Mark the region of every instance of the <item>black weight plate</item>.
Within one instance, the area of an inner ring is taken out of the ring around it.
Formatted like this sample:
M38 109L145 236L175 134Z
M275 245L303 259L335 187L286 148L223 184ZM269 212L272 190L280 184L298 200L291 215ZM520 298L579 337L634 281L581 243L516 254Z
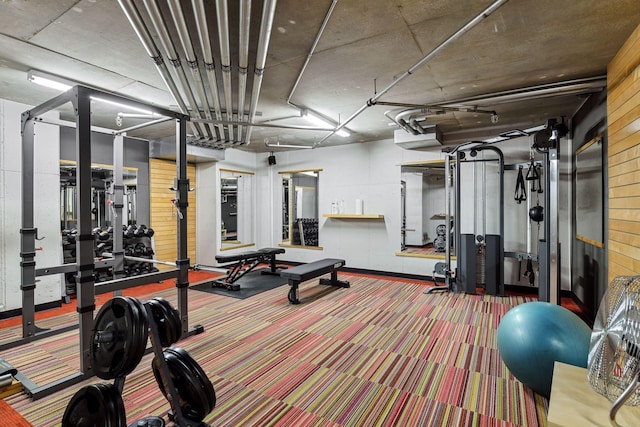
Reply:
M102 383L101 384L97 384L103 396L107 412L107 419L117 420L116 426L126 426L126 419L124 403L120 393L114 384Z
M125 297L130 299L137 309L139 314L140 322L134 326L136 326L134 334L134 345L132 348L131 356L129 359L131 363L127 367L127 373L133 371L137 366L145 353L147 345L149 326L146 309L141 301L132 297Z
M164 306L162 306L157 300L153 299L146 302L145 303L149 308L154 321L157 327L161 346L163 347L167 347L175 342L175 337L168 321L168 314Z
M216 402L215 390L207 375L198 363L187 351L180 347L171 347L167 350L176 354L189 369L191 372L196 374L202 384L204 393L207 397L210 403L210 413L215 408Z
M173 344L179 340L182 334L182 323L181 319L180 314L177 309L172 306L170 302L165 299L161 297L154 298L164 310L166 318L167 328L169 330L171 338L171 342L166 346Z
M145 311L140 309L141 303L133 298L117 296L107 302L100 310L95 319L90 350L90 354L93 371L100 379L112 379L124 376L131 372L137 365L144 354L148 333L148 323Z
M165 427L165 422L162 418L154 416L150 416L152 417L146 417L131 424L127 427Z
M88 427L86 426L122 427L126 426L126 418L122 399L117 391L113 392L106 387L114 387L106 384L95 384L86 386L77 391L71 399L64 412L62 420L62 427Z
M214 388L210 381L202 369L194 359L183 349L176 347L170 347L164 351L165 360L169 369L171 379L178 394L177 403L181 410L184 416L191 420L198 422L202 421L215 407L216 400ZM167 387L162 378L160 372L160 361L155 357L152 362L152 369L157 382L163 394L167 397Z

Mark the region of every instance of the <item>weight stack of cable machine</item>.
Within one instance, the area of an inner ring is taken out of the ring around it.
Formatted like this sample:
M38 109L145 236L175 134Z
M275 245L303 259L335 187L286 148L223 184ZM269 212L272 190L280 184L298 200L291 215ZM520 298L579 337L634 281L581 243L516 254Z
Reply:
M501 253L502 243L502 238L498 235L485 235L485 244L481 252L476 243L476 237L472 234L460 234L460 245L458 257L458 280L462 291L466 293L476 293L478 287L484 284L485 293L492 295L502 295L504 292L504 285L502 281L503 274L502 273L503 265Z

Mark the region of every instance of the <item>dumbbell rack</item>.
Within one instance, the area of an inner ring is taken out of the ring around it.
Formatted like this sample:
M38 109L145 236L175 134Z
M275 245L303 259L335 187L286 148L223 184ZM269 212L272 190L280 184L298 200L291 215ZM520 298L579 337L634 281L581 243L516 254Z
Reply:
M128 227L123 227L123 247L126 255L134 256L139 258L152 259L154 254L152 246L151 238L148 234L136 233L127 234L127 228L135 226L131 225ZM109 229L94 229L94 258L101 258L103 253L108 252L113 252L113 231L110 227ZM125 259L123 272L119 275L122 277L129 277L141 274L151 273L159 271L152 263L146 263L131 261ZM65 264L76 262L76 256L75 252L76 248L75 236L70 230L64 230L62 234L62 244ZM113 279L113 274L111 266L100 267L96 266L94 274L96 284L104 281ZM75 273L69 273L65 275L65 294L68 296L76 293ZM152 230L143 225L139 225L146 230ZM106 239L101 236L108 236Z

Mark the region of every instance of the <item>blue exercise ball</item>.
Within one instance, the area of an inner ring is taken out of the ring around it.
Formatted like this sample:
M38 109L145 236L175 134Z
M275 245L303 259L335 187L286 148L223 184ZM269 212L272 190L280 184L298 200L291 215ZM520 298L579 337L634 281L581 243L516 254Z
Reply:
M508 311L500 322L497 333L497 343L500 356L512 374L520 381L541 395L549 397L551 390L553 371L555 361L586 368L591 336L591 328L575 314L566 308L545 302L529 302L517 306Z

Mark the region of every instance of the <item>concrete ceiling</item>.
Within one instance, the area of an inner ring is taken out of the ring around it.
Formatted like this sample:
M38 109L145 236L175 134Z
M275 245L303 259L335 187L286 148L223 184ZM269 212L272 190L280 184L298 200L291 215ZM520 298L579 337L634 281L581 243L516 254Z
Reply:
M423 124L438 124L447 145L495 135L505 130L538 126L550 118L571 117L588 94L563 94L561 89L552 90L548 97L532 99L523 96L505 103L485 99L498 92L604 76L607 65L640 21L640 2L636 0L509 0L472 28L434 53L441 44L494 2L487 0L279 0L276 5L254 123L276 125L285 127L253 126L249 143L237 148L260 152L281 150L265 146L265 141L289 145L328 146L393 138L397 125L383 113L391 111L390 117L412 105L449 106L495 111L500 119L495 124L487 113L448 110L440 115L431 107ZM176 110L178 106L117 0L1 0L0 5L0 97L34 106L58 94L55 90L44 88L27 81L27 70L37 69L69 80ZM340 124L351 118L346 127L352 135L346 138L324 131L293 129L297 126L311 126L292 105L313 110ZM251 1L247 100L245 110L249 109L263 1ZM238 110L238 0L228 2L234 111ZM215 1L203 0L219 79L218 88L223 102ZM201 53L191 1L180 1L198 57ZM174 126L166 124L135 131L130 135L151 139L172 135ZM116 129L115 111L100 111L96 105L94 124ZM151 30L144 3L156 0L134 0L134 4ZM169 15L167 1L157 0L164 17ZM316 38L331 6L332 12L320 37ZM421 66L404 75L428 54L430 58ZM73 119L70 109L62 109L63 118ZM150 31L155 44L161 45L157 33ZM140 120L129 119L123 126L137 124ZM368 101L375 97L379 104L368 106ZM168 24L169 31L175 38L176 30ZM219 138L211 146L225 145ZM403 108L383 103L407 104ZM387 92L378 97L379 92L391 86ZM205 85L209 97L212 88Z

